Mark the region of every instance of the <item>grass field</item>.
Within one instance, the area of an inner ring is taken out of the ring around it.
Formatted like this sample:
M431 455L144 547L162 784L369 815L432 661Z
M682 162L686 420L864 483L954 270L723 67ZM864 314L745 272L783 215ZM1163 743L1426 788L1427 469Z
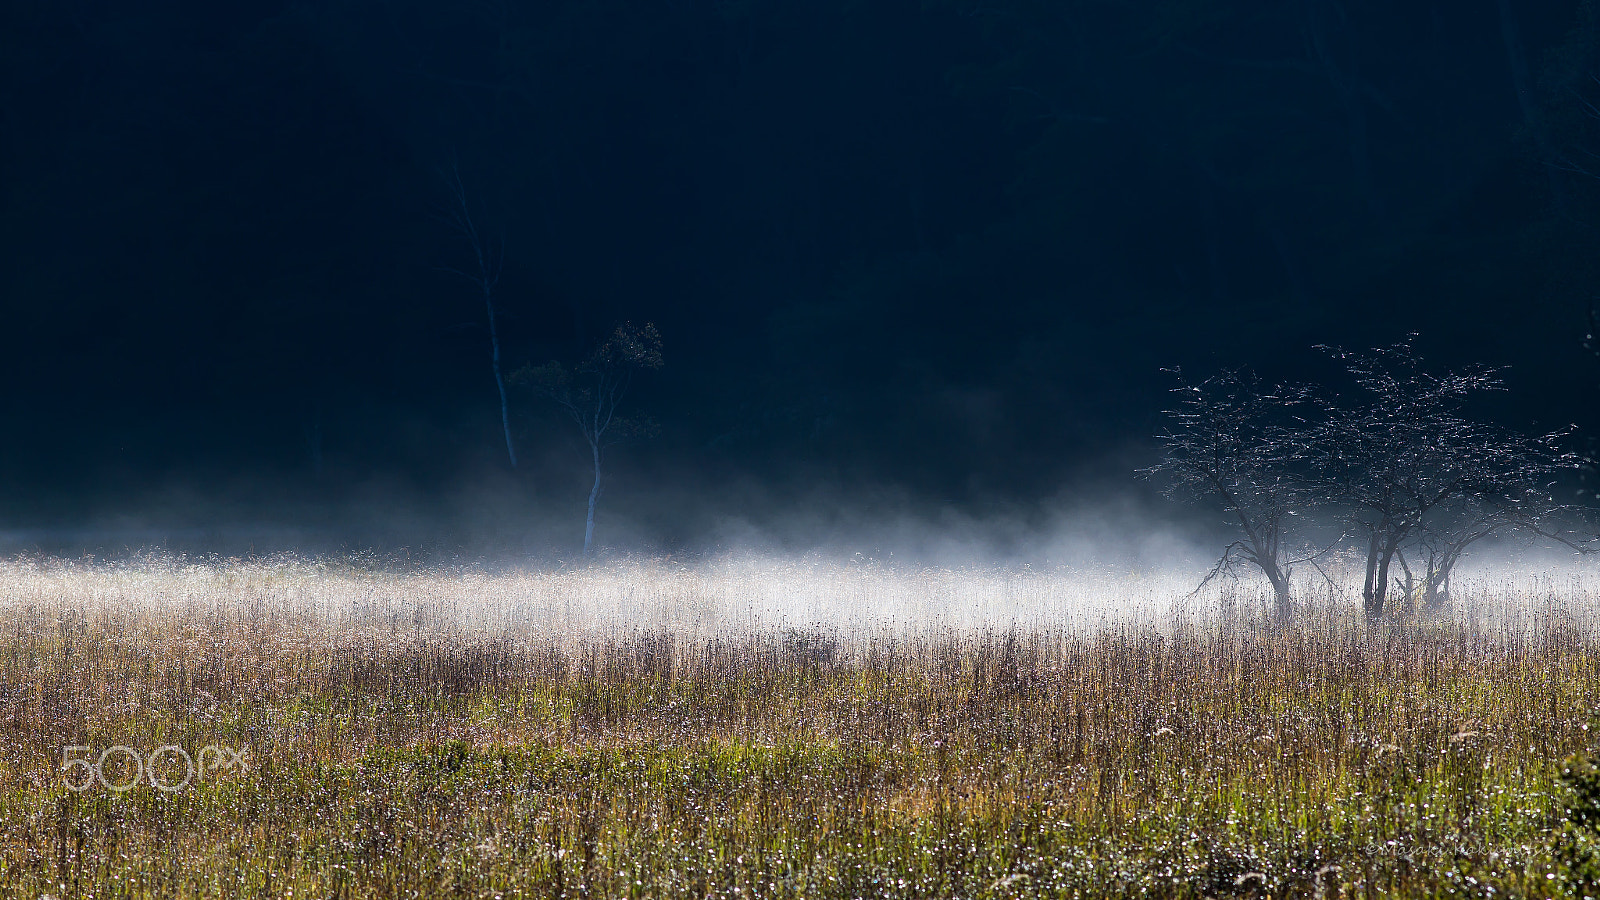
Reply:
M0 567L0 896L667 897L1561 896L1566 890L1563 759L1592 747L1600 727L1599 583L1572 577L1487 578L1464 586L1448 620L1365 626L1353 604L1325 586L1288 626L1264 620L1254 602L1211 596L1185 601L1179 580L1021 572L893 572L866 566L724 564L694 570L647 563L564 573L397 572L338 563L144 560L115 565L22 560ZM109 788L63 758L97 762Z

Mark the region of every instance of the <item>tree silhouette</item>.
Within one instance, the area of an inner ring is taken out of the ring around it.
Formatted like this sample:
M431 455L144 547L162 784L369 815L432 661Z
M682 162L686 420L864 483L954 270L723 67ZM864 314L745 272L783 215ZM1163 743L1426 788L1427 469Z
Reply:
M583 549L585 556L591 553L597 502L601 494L605 449L618 443L654 432L654 422L647 417L620 415L619 411L635 373L663 367L662 342L653 324L647 323L641 328L623 322L586 359L571 370L556 360L540 366L526 366L512 374L511 381L561 408L580 430L591 454L592 483L587 502Z
M445 177L451 200L445 219L448 225L470 248L470 260L466 268L442 268L447 272L466 280L479 292L484 302L490 343L491 367L499 397L503 434L511 468L517 468L517 459L509 419L509 409L505 380L502 375L501 348L499 337L496 295L504 259L504 248L496 246L483 232L471 209L467 192L457 167L453 166Z
M1426 563L1422 587L1429 602L1443 602L1451 572L1465 547L1497 532L1519 527L1552 537L1544 525L1564 509L1554 501L1550 485L1561 473L1577 469L1579 457L1558 448L1570 429L1531 438L1467 418L1460 409L1471 395L1505 389L1497 369L1482 367L1436 375L1424 371L1413 346L1414 335L1394 345L1359 353L1324 347L1353 377L1362 399L1354 404L1324 401L1325 414L1308 442L1315 468L1313 492L1342 510L1345 525L1366 538L1363 601L1369 617L1380 617L1385 609L1392 565L1398 560L1406 570L1405 549L1414 547Z
M1307 403L1308 389L1287 385L1264 386L1253 373L1225 372L1195 384L1182 383L1173 390L1180 402L1166 413L1169 426L1157 435L1165 450L1163 460L1144 474L1166 480L1168 497L1218 503L1242 537L1227 546L1202 586L1217 576L1234 572L1241 564L1259 569L1272 585L1279 615L1289 613L1292 568L1316 555L1296 543L1295 525L1309 499L1306 482L1298 469L1304 457L1303 438L1293 414Z
M1175 389L1181 402L1167 413L1169 427L1157 436L1166 450L1162 462L1146 472L1169 480L1168 496L1220 503L1243 537L1229 545L1205 581L1244 565L1259 569L1272 584L1280 613L1289 611L1292 566L1320 555L1302 535L1323 514L1347 536L1359 536L1364 557L1363 605L1369 618L1384 615L1395 564L1403 571L1405 596L1435 607L1448 601L1451 574L1467 549L1490 536L1518 531L1587 551L1589 541L1560 531L1560 521L1580 512L1556 501L1554 486L1561 475L1577 470L1582 458L1561 448L1571 428L1530 437L1466 417L1461 407L1474 394L1505 389L1497 369L1483 367L1437 375L1424 371L1411 338L1391 346L1358 353L1323 347L1353 378L1357 390L1351 399L1331 397L1309 386L1263 386L1255 375L1229 372Z

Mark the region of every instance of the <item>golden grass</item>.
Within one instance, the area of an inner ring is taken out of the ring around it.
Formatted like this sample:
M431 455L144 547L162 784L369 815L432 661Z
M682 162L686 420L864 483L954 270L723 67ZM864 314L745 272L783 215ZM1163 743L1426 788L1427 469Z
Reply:
M1560 759L1592 746L1600 695L1593 583L1579 577L1484 580L1466 586L1449 619L1369 627L1334 594L1312 604L1290 625L1267 622L1246 602L1184 601L1181 581L1018 572L894 572L868 567L732 564L695 570L646 564L564 573L392 572L305 561L187 563L155 559L110 566L22 560L0 569L0 893L21 896L773 896L1552 896L1562 885L1552 851L1561 820ZM250 770L209 774L177 792L65 788L61 748L208 746L249 747Z

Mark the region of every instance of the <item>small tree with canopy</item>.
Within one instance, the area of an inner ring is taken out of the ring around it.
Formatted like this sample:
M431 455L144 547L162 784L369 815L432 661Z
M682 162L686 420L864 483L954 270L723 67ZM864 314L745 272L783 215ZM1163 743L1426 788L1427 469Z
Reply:
M583 547L584 555L591 554L597 503L601 493L605 449L627 440L652 434L655 425L648 417L623 415L619 412L636 372L658 370L664 365L661 337L652 323L639 327L623 322L586 359L570 370L558 361L522 368L511 374L512 384L529 389L533 394L555 404L577 427L589 450L592 467L592 484L588 495Z
M1263 386L1255 376L1231 371L1176 389L1181 402L1167 414L1170 427L1158 435L1166 450L1161 463L1147 472L1168 479L1170 495L1221 504L1242 537L1227 547L1206 581L1244 565L1260 570L1272 585L1280 612L1288 612L1291 568L1318 556L1295 529L1323 511L1364 544L1363 607L1370 618L1383 616L1396 564L1406 575L1401 584L1407 598L1435 607L1448 601L1451 576L1467 548L1487 538L1515 531L1587 551L1591 541L1562 533L1560 522L1579 511L1557 502L1553 488L1561 476L1577 469L1582 459L1560 448L1571 429L1529 437L1467 417L1462 408L1474 394L1505 389L1497 369L1481 367L1436 376L1423 370L1410 337L1399 344L1360 353L1321 347L1343 365L1357 388L1350 399L1320 396L1307 387Z
M1342 509L1346 525L1366 538L1363 598L1367 615L1378 618L1384 612L1393 563L1400 562L1410 586L1431 603L1444 602L1452 570L1467 547L1493 534L1517 528L1575 545L1545 527L1565 508L1555 502L1551 485L1561 473L1575 469L1580 459L1558 448L1571 429L1531 438L1465 417L1461 408L1472 395L1505 389L1497 368L1478 367L1436 376L1424 371L1412 345L1415 335L1397 344L1361 353L1321 347L1344 364L1360 392L1355 403L1324 401L1325 413L1307 445L1314 457L1311 493L1325 503ZM1418 580L1405 557L1408 548L1424 565Z
M1169 426L1157 435L1164 448L1163 460L1143 474L1167 481L1166 494L1176 499L1218 504L1241 536L1227 547L1201 586L1220 575L1235 573L1241 565L1259 570L1271 583L1279 615L1290 613L1292 567L1316 556L1296 534L1296 526L1308 499L1301 467L1305 455L1302 423L1296 414L1308 402L1308 389L1290 385L1264 386L1254 374L1235 371L1222 373L1195 384L1184 382L1180 371L1173 370L1181 382L1173 391L1179 403L1165 413Z

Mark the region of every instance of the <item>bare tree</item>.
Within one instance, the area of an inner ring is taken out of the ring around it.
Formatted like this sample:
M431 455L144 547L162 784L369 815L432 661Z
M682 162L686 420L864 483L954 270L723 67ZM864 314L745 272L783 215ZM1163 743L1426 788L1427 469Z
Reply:
M1588 553L1588 538L1561 530L1557 523L1563 518L1581 519L1581 510L1554 502L1547 483L1512 484L1517 474L1554 474L1553 468L1535 464L1508 472L1506 481L1480 495L1465 496L1435 509L1435 515L1426 518L1413 543L1395 552L1405 577L1400 583L1404 597L1411 603L1420 600L1425 609L1438 609L1449 603L1451 577L1464 552L1476 543L1492 536L1519 533L1530 538L1542 538ZM1407 558L1416 560L1418 570L1413 572Z
M1579 510L1556 501L1554 485L1583 462L1579 456L1561 448L1571 428L1531 438L1465 417L1461 407L1475 393L1505 389L1498 370L1484 367L1436 376L1424 371L1412 345L1415 335L1400 343L1359 354L1321 347L1344 364L1358 391L1352 401L1321 396L1304 386L1263 386L1254 375L1231 371L1176 389L1181 402L1167 413L1170 428L1158 435L1165 448L1164 460L1146 473L1169 480L1168 495L1220 503L1242 536L1228 547L1205 581L1245 565L1259 569L1273 586L1280 614L1288 612L1291 568L1321 555L1300 534L1317 512L1333 511L1348 535L1361 535L1365 544L1364 609L1370 618L1383 616L1396 563L1405 575L1400 583L1407 599L1438 607L1448 601L1451 576L1467 549L1489 537L1516 532L1588 552L1594 539L1562 530L1565 519L1580 519Z
M654 426L648 418L618 414L634 375L640 371L660 369L663 365L662 342L652 323L639 328L624 322L581 363L570 371L559 362L523 367L512 374L512 383L529 388L537 395L554 403L576 424L590 451L593 477L587 504L583 549L584 555L591 553L596 505L602 491L602 478L605 449L620 442L650 433Z
M1558 448L1567 430L1531 438L1468 419L1461 412L1462 404L1475 393L1505 389L1496 369L1482 367L1437 376L1424 372L1410 337L1401 343L1363 353L1322 348L1344 363L1363 397L1354 405L1324 401L1325 411L1307 446L1314 460L1313 493L1343 510L1347 525L1367 539L1363 599L1366 613L1375 619L1384 613L1393 563L1400 562L1409 590L1420 588L1426 602L1441 603L1448 595L1449 577L1465 548L1493 534L1516 528L1559 539L1546 525L1564 509L1554 502L1550 485L1557 476L1576 467L1577 457ZM1412 573L1405 555L1408 548L1424 566L1420 580Z
M1170 425L1157 435L1165 450L1163 460L1144 474L1167 481L1167 495L1176 499L1218 503L1242 537L1227 546L1202 586L1217 576L1234 572L1240 564L1258 569L1272 585L1279 614L1290 612L1292 567L1315 557L1296 535L1296 525L1309 498L1299 469L1304 455L1302 424L1294 413L1307 402L1308 390L1288 385L1263 386L1253 373L1224 372L1196 384L1181 383L1174 391L1179 403L1165 414Z
M502 374L496 295L504 258L503 240L497 248L484 233L472 212L467 192L457 167L453 165L444 178L452 200L444 221L468 245L470 252L467 268L442 268L468 282L481 294L485 307L490 345L492 371L498 393L504 438L511 468L517 468L517 459L509 419L509 409L505 381Z

